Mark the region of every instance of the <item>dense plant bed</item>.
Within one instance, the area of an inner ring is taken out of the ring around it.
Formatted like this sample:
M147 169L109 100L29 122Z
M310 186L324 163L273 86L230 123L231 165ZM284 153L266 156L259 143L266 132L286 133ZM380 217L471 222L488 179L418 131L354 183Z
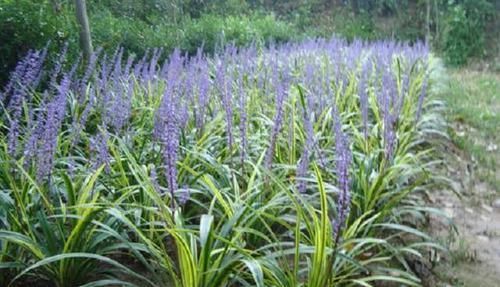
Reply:
M107 56L97 52L86 65L68 62L63 50L58 61L44 69L45 51L32 51L19 63L1 95L0 161L0 286L14 285L35 280L54 286L371 286L383 281L394 281L407 285L419 285L419 280L405 262L406 253L419 256L422 248L435 246L427 235L403 223L402 219L425 210L412 201L412 195L430 181L428 167L432 165L431 148L424 139L437 131L436 103L425 99L427 87L433 84L430 73L434 63L424 44L409 45L390 42L363 43L333 39L308 41L265 48L250 47L241 49L230 46L210 59L201 53L189 59L176 50L165 63L158 63L161 51L154 50L142 59L122 59L123 49ZM414 239L402 245L401 236Z

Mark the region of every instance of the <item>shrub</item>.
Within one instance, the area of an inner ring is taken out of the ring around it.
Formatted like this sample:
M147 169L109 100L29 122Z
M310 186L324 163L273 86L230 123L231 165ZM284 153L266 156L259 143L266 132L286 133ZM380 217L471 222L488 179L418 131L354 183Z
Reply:
M182 40L181 48L192 53L203 44L205 51L212 52L218 46L224 45L224 43L234 43L238 46L244 46L254 42L266 42L270 41L279 42L284 42L296 38L296 31L293 26L277 19L272 15L253 14L249 16L233 16L223 17L212 14L206 14L197 19L186 19L181 26Z
M8 72L13 69L18 59L22 57L29 49L40 49L47 44L47 42L52 41L51 52L59 48L61 43L65 42L69 42L73 51L76 51L77 41L73 36L76 31L70 18L64 17L67 15L63 6L60 11L55 11L48 1L41 1L21 0L17 1L7 0L0 0L0 37L1 41L0 48L0 84L5 82L8 77Z
M491 14L493 7L487 0L474 1L470 0L466 0L454 5L450 6L448 14L445 21L445 29L443 39L443 50L445 59L449 64L456 65L464 65L471 56L480 56L484 54L485 32L486 22Z

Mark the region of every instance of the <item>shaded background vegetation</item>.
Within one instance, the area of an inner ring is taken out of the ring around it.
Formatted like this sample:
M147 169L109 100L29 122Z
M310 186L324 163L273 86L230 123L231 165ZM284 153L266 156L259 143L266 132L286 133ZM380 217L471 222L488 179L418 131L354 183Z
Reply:
M289 41L309 37L340 35L347 38L377 39L388 38L406 41L428 39L435 49L450 65L462 65L473 59L488 57L493 58L498 54L498 44L495 40L500 38L498 18L500 1L490 0L209 0L88 0L87 3L94 46L100 46L109 51L121 45L126 51L142 56L148 48L161 47L168 52L177 47L191 54L202 44L206 52L211 52L223 43L234 42L239 46L254 42L261 43ZM52 49L60 49L61 43L69 42L70 52L75 56L79 53L77 28L72 0L0 0L0 83L4 82L17 60L30 49L44 47L50 40ZM499 70L498 60L492 67Z

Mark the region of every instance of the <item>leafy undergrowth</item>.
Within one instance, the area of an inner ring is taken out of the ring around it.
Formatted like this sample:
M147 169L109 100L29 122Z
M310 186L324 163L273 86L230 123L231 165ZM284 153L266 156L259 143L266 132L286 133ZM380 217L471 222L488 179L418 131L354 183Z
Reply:
M1 95L2 109L0 132L0 269L0 285L22 286L34 281L52 286L318 286L375 286L388 281L415 287L421 284L414 262L426 251L442 248L412 223L433 209L420 205L419 194L436 182L434 144L442 135L441 103L425 95L439 84L434 76L440 62L429 55L426 45L411 46L389 42L365 43L331 39L262 48L252 47L241 49L230 46L211 59L200 53L194 58L185 58L176 50L165 63L158 63L161 51L157 49L141 60L123 59L121 48L113 55L94 55L86 67L65 60L64 50L52 68L43 67L44 51L32 52L18 65Z

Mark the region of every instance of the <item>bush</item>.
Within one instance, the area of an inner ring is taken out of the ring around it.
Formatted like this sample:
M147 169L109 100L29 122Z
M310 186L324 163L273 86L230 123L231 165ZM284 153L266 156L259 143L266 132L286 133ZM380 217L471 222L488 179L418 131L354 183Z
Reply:
M375 29L374 24L369 14L365 13L355 14L348 9L340 9L334 11L334 21L333 25L334 33L342 36L350 40L355 38L368 39L374 39L377 37Z
M173 48L175 39L174 30L170 25L148 25L145 21L135 20L125 17L116 17L109 10L104 10L94 14L91 19L92 25L91 30L94 43L94 46L101 46L106 50L111 50L118 46L122 46L126 51L140 55L144 54L147 48L160 47L170 51Z
M0 84L6 81L10 70L12 70L18 59L30 49L38 49L46 45L49 40L58 43L69 41L72 46L76 48L77 42L69 37L75 32L73 24L68 17L64 17L65 13L62 6L59 12L46 1L39 1L21 0L17 1L7 0L0 0L0 37L1 41L0 48ZM58 45L52 44L51 49L59 48Z
M253 42L262 42L267 41L284 42L296 38L296 29L291 25L277 19L272 15L267 15L255 14L248 16L235 16L223 17L212 14L207 14L197 19L185 19L181 26L182 40L181 49L193 53L203 44L205 51L212 52L219 45L226 43L233 43L239 46L247 45Z
M146 49L153 47L163 48L168 53L176 47L193 55L202 44L206 52L213 52L216 47L225 43L233 43L238 46L247 45L254 41L261 42L268 41L283 42L294 38L296 34L293 26L277 19L272 15L255 14L248 16L244 15L223 17L215 14L205 14L199 18L184 17L178 25L166 22L150 25L143 21L133 20L126 17L117 17L107 10L102 10L92 15L92 35L95 46L102 46L106 51L120 45L127 51L140 55L144 54Z
M485 29L486 23L491 14L492 5L486 0L474 1L470 0L466 0L461 3L450 7L445 23L445 27L443 43L443 48L444 56L447 62L452 65L462 65L466 63L468 58L475 56L480 56L484 54L485 34Z

